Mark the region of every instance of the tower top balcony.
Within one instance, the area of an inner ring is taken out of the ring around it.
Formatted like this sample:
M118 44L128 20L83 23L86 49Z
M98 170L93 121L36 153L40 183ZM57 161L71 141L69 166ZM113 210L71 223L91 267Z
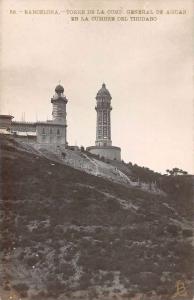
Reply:
M96 104L95 109L96 111L106 109L106 110L110 110L111 112L112 108L112 105L111 107L110 102L103 101L103 102L98 101L97 106Z

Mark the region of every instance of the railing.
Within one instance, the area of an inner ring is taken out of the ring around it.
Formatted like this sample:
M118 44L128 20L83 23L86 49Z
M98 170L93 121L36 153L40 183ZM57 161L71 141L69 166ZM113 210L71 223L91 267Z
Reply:
M36 125L37 122L33 122L19 121L12 121L11 124L16 125L14 124L23 125Z

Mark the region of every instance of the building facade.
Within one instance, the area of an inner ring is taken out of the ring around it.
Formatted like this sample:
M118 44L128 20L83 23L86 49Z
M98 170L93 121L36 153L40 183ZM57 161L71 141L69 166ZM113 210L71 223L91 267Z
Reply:
M60 145L67 146L67 133L66 106L68 101L64 94L64 87L58 84L55 89L55 95L51 98L52 108L52 120L32 122L20 121L13 121L13 116L9 115L0 115L0 133L5 131L8 133L14 135L14 138L20 141L32 144L49 145ZM97 114L96 125L96 138L95 145L86 148L86 150L93 154L112 160L121 160L121 148L112 145L111 134L111 112L112 108L111 103L112 98L105 84L103 83L101 88L96 95L96 105L95 109Z
M96 96L96 105L95 109L97 113L96 126L96 137L95 146L93 146L87 147L87 151L105 158L113 160L121 160L121 151L120 147L112 146L111 133L111 112L112 108L111 103L112 98L105 84L103 83L101 88L98 92Z
M67 132L66 109L66 105L68 101L64 94L64 89L62 85L57 85L54 96L51 98L52 108L52 120L44 121L31 122L19 121L12 121L12 116L10 120L10 118L6 117L6 122L9 122L9 132L14 135L17 140L22 141L29 143L48 144L54 144L58 145L59 144L67 146ZM1 115L0 122L0 128L5 127L5 119Z
M12 120L14 117L10 115L0 115L0 132L3 133L10 134L11 128Z

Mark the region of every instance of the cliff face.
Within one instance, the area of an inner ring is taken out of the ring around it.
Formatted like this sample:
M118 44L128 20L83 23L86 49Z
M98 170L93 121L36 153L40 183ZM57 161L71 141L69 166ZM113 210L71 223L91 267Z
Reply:
M14 294L16 299L23 297L27 299L118 299L135 299L139 295L144 294L144 299L157 299L156 295L160 295L160 299L169 299L176 291L175 287L178 280L184 283L190 298L193 272L192 241L192 229L191 214L187 213L192 209L192 193L186 192L184 201L180 201L171 190L167 195L151 193L132 187L119 184L88 174L42 156L37 152L8 138L1 136L1 165L0 188L1 193L0 208L0 234L1 238L0 249L0 291L3 298ZM186 177L187 185L192 190L192 177Z

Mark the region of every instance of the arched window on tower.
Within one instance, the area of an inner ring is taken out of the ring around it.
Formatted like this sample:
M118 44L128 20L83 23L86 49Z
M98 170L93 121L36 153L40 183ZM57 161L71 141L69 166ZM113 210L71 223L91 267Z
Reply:
M60 131L61 130L57 129L57 135L60 135Z

